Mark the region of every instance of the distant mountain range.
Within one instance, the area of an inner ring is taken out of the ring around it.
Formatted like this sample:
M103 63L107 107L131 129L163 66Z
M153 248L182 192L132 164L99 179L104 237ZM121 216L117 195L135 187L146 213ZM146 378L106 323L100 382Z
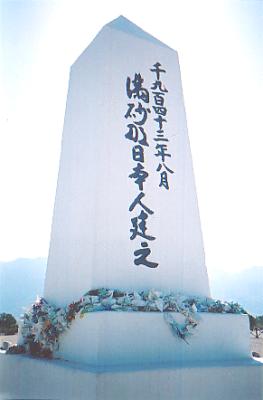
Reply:
M19 259L9 262L0 262L0 312L12 313L17 318L25 311L24 308L30 306L35 300L37 296L43 295L43 291L45 274L47 261L46 258L39 258L35 259Z
M47 259L45 258L38 258L36 259L19 259L9 262L0 262L0 313L5 312L13 314L17 318L25 311L24 307L30 306L35 300L37 296L43 295L43 291ZM249 312L255 315L263 315L263 267L253 267L234 274L218 273L213 272L209 274L211 291L212 297L216 299L238 302Z
M257 266L259 267L252 267L236 273L210 273L210 284L212 297L224 300L237 302L243 306L249 313L256 315L263 315L263 267Z

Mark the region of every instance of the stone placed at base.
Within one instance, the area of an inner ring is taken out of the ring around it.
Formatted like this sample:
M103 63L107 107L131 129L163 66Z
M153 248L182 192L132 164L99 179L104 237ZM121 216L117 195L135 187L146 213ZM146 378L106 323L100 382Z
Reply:
M249 359L250 355L249 334L249 323L247 315L204 313L197 313L198 323L197 327L192 330L193 334L187 338L188 343L175 336L164 318L164 313L154 312L121 312L104 311L100 312L88 313L81 319L77 318L66 333L61 335L59 350L56 355L66 360L80 362L95 367L129 366L160 365L168 363L174 363L178 365L202 361L220 361ZM178 322L185 318L178 313L168 313Z
M56 360L42 360L26 356L6 355L0 354L0 398L5 400L18 399L35 400L39 399L74 400L169 400L263 400L263 365L251 359L236 361L190 363L180 367L171 365L143 369L113 368L107 371L88 367L80 364Z

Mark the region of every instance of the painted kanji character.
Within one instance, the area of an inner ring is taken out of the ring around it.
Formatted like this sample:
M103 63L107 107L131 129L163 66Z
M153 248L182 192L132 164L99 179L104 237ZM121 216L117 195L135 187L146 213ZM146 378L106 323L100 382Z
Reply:
M137 258L134 260L134 264L137 265L143 265L150 268L156 268L158 265L158 263L147 260L147 257L151 254L151 250L148 247L148 243L146 242L142 242L141 244L142 248L134 251L134 255L139 258Z
M163 123L168 121L165 119L160 115L158 115L158 117L153 120L156 121L159 125L159 129L160 130L156 131L160 133L163 132Z
M141 162L143 163L144 161L144 149L141 145L137 145L132 148L132 157L134 161Z
M144 79L142 78L140 73L135 73L134 80L133 78L132 82L130 77L127 77L126 85L126 89L127 95L130 98L134 97L140 99L146 103L149 103L149 93L147 89L142 86ZM131 89L131 82L133 85L133 89Z
M133 168L134 173L130 174L129 177L135 179L135 183L137 184L140 190L143 190L143 184L148 176L150 174L144 170L144 166L142 164L138 163L137 162L137 166Z
M160 73L163 72L161 73L166 73L166 71L165 70L160 68L161 64L158 62L157 62L152 66L155 67L154 69L150 69L150 71L155 72L158 80L160 79Z
M160 92L167 93L168 91L162 83L161 81L157 80L153 83L153 84L151 88L153 90L159 90Z
M130 129L129 130L125 135L126 138L135 142L137 142L144 146L149 146L148 142L147 141L147 137L144 128L140 126L141 127L137 127L137 126L133 124L129 124L126 126ZM141 137L140 141L139 139L139 133Z
M135 110L136 113L140 115L141 115L141 119L133 122L137 125L144 125L147 119L148 113L149 113L152 111L148 108L143 107L141 103L139 101L138 106Z
M141 200L146 195L142 192L141 192L132 203L129 208L129 211L133 211L133 210L136 206L137 205L139 204L147 213L151 215L155 213L154 212L142 203Z
M163 166L169 173L173 174L175 172L172 170L168 167L167 166L165 163L160 164L162 163L160 163L157 168L158 173L162 168Z
M155 156L159 156L161 157L163 162L165 161L165 157L171 157L171 154L167 153L166 154L167 149L167 145L165 144L157 144L155 148L157 148L155 149L159 151L155 154Z
M164 104L164 96L165 94L161 92L153 92L154 97L154 101L156 105L161 106L165 105Z
M163 187L162 186L166 188L168 190L169 190L169 186L168 181L167 173L166 171L162 171L160 175L161 175L161 180L159 186L159 187Z
M166 107L153 106L153 108L156 114L164 116L166 116L167 112L167 111Z
M132 224L133 226L130 230L130 231L132 234L130 238L130 240L132 240L138 236L139 236L147 240L155 240L155 237L151 236L146 234L147 227L146 226L146 221L148 218L148 214L142 210L141 211L138 217L135 217L131 219Z

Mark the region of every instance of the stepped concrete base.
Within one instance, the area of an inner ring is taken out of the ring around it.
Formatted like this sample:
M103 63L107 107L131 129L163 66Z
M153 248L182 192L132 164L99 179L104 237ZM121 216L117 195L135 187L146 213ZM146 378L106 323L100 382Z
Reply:
M29 399L94 400L239 400L263 400L263 364L250 359L237 362L212 362L187 364L183 366L167 365L151 368L145 366L141 369L136 368L132 369L125 368L97 369L74 363L57 360L46 360L36 359L26 356L0 354L0 400L23 399Z
M174 336L162 313L128 312L98 312L87 314L82 320L76 319L72 324L71 329L60 337L60 350L55 355L61 359L48 360L38 359L23 355L14 355L0 354L0 400L14 399L103 400L263 400L263 363L257 362L249 357L249 333L247 316L242 315L201 313L199 323L190 339L188 344ZM182 316L176 313L171 313L178 322Z
M158 365L165 363L174 363L179 364L187 362L240 360L248 358L250 353L249 334L249 321L247 315L204 313L197 313L198 323L192 334L187 340L188 344L173 334L170 327L164 319L164 314L157 312L122 312L102 311L104 312L87 313L83 319L77 318L72 324L70 329L60 337L60 344L58 356L69 361L75 361L95 366L137 366L141 364ZM180 313L169 313L178 323L185 319Z

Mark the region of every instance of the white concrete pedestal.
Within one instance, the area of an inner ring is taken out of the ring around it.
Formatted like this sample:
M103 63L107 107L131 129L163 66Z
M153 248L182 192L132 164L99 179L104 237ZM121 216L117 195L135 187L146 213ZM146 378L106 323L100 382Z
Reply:
M263 400L263 362L257 362L249 356L249 341L247 316L241 315L201 313L198 327L187 344L173 336L161 313L119 312L98 312L89 314L83 319L74 321L71 328L61 339L60 354L64 359L43 360L23 355L10 355L0 354L0 400L22 399L35 400L45 399L70 400L214 400ZM178 315L173 314L173 318L178 319Z
M79 362L95 367L110 367L115 366L128 367L149 365L153 366L171 363L181 364L200 362L236 360L248 359L249 355L249 323L247 315L208 313L197 313L198 326L192 331L191 337L187 338L188 344L181 339L174 335L164 318L164 314L159 312L123 312L104 311L100 312L87 313L84 318L74 320L69 330L62 334L59 341L60 345L56 355L68 361ZM178 323L185 319L180 313L169 313Z
M24 356L6 355L0 354L0 400L18 399L37 400L43 399L72 400L176 400L263 400L263 364L250 359L239 361L193 363L179 367L171 365L145 369L122 369L112 368L111 370L93 369L80 364L54 360L47 361Z

